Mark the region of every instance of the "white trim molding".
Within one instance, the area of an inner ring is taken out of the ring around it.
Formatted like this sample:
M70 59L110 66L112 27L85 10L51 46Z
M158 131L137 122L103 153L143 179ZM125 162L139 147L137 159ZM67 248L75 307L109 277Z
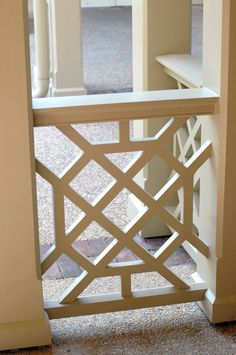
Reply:
M125 6L132 6L132 0L82 0L81 2L81 6L82 8L91 7L108 7Z

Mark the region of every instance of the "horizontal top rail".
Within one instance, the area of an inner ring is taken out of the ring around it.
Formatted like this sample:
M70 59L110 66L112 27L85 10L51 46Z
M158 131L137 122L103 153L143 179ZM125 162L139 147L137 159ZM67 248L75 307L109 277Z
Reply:
M198 89L176 90L169 90L114 94L80 96L51 98L33 99L34 127L80 123L132 119L130 120L149 118L189 115L202 115L215 113L218 96L213 92L205 88Z

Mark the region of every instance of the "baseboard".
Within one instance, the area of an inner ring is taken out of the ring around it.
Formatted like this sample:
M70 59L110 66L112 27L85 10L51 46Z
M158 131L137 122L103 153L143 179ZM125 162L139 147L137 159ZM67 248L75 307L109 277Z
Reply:
M219 298L216 298L214 294L209 290L205 293L205 297L204 301L198 302L199 305L202 310L210 321L211 323L215 324L227 322L236 321L236 296L231 296Z
M43 319L26 321L13 323L3 324L0 325L0 351L6 350L19 349L33 347L51 345L51 332L49 320L47 315L45 312L45 318Z

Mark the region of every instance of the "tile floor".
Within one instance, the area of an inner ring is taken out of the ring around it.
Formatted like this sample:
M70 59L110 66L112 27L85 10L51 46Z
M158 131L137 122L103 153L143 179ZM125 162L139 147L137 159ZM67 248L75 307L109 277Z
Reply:
M65 255L62 255L52 267L44 274L43 278L44 280L51 279L61 279L71 277L78 277L82 273L82 269L75 263ZM109 244L112 240L95 239L97 240L79 240L74 243L73 247L90 260L91 262L95 260L100 254ZM135 241L139 244L145 249L152 254L153 254L167 241L168 237L163 237L144 239L139 236L135 236ZM189 263L193 261L181 246L173 254L165 263L166 266L176 266ZM121 251L113 261L114 263L121 262L126 262L131 261L138 260L138 257L132 253L129 249L126 248ZM40 246L42 256L52 245L45 244Z

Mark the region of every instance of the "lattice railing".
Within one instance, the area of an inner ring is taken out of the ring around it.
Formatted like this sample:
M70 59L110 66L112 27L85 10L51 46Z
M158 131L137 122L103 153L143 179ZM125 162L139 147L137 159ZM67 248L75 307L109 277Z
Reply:
M202 87L202 65L200 57L196 57L185 54L179 54L175 55L159 56L155 59L163 66L164 72L177 81L177 86L180 90L184 90L187 88L195 88ZM178 158L182 162L186 162L197 150L201 144L201 117L193 116L176 133L173 138L173 148L174 156ZM201 174L198 172L194 177L194 194L193 217L194 231L199 235L199 215L200 193L200 188ZM183 197L181 191L178 192L178 204L175 210L174 215L180 219L182 218L183 204ZM184 245L194 258L195 254L193 249L187 245Z
M199 168L208 160L211 154L211 142L207 141L198 146L194 142L188 143L194 147L191 156L187 157L182 148L181 154L185 157L178 160L178 154L172 154L166 147L175 134L178 139L178 131L186 125L195 131L192 115L213 113L217 99L209 90L173 91L136 94L112 95L96 97L34 100L34 118L35 126L54 126L80 149L80 154L59 176L37 160L37 172L52 186L54 199L55 243L42 257L42 275L46 272L61 255L65 254L81 267L82 272L61 295L59 299L45 302L45 306L50 318L88 314L199 300L203 299L207 286L203 283L187 282L164 263L185 240L207 258L209 251L201 236L196 235L193 228L194 184ZM89 202L72 187L71 182L92 160L113 177L113 181L108 186L93 202ZM123 189L127 190L143 203L143 211L123 228L116 225L104 212L107 207ZM147 194L134 178L154 156L160 157L170 167L171 177L153 197ZM91 260L74 248L73 244L81 234L94 221L114 238L95 260ZM156 214L174 231L172 235L153 255L134 239L137 234ZM90 122L103 122L106 121L118 121L119 140L115 142L92 143L84 137L74 124ZM153 137L142 139L132 139L130 121L137 119L164 117L168 117L162 129ZM119 293L94 296L80 296L83 292L96 278L118 276L121 281ZM132 291L132 274L156 272L164 278L171 286L159 287L147 290ZM75 223L66 232L65 225L64 197L66 197L83 212ZM112 162L108 155L122 152L139 152L131 162L123 169ZM182 213L181 219L168 206L171 200L180 190L183 196ZM136 261L122 263L113 263L114 258L126 247L138 257Z
M201 119L195 116L191 116L186 122L176 133L173 138L173 153L176 158L181 162L186 163L198 150L201 146ZM195 232L198 236L199 232L199 211L200 189L200 174L198 170L194 175L194 179L193 186L194 184L193 207L193 223ZM177 217L182 220L183 208L183 196L182 191L178 191L178 204L175 209L174 214Z
M196 153L201 145L202 139L201 129L202 131L202 124L201 117L191 116L186 122L176 133L173 138L173 153L176 158L181 162L186 163L191 156ZM199 236L199 230L200 226L199 213L200 199L201 171L198 170L194 176L194 180L193 185L194 185L193 204L193 227L195 234ZM183 203L184 203L182 191L178 191L178 203L174 210L174 214L179 220L183 220ZM184 242L184 247L190 254L194 260L196 256L196 250L190 245ZM179 85L180 90L182 85Z

